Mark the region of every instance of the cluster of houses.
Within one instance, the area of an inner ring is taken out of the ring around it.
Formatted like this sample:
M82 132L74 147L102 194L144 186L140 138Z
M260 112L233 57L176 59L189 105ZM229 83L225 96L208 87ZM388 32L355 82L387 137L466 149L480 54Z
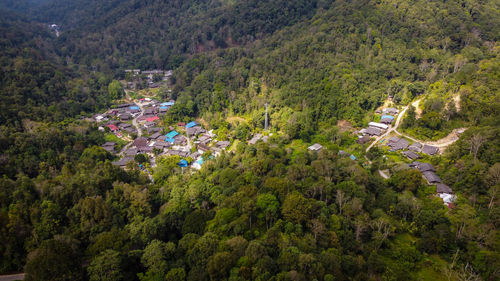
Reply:
M423 153L432 156L438 153L439 149L436 147L428 145L423 145L417 142L410 144L408 140L395 136L393 136L388 139L387 144L391 149L393 151L397 151L402 150L402 154L411 160L416 160L422 157L416 153Z
M453 203L457 197L453 193L452 189L447 185L443 183L439 177L435 172L436 171L433 165L416 161L408 165L409 167L414 168L420 171L430 186L431 185L436 185L436 192L438 195L448 207L453 208Z
M359 131L363 136L358 139L357 143L363 144L369 141L370 137L376 137L382 135L389 127L395 120L395 116L399 114L399 110L395 108L386 108L381 111L377 110L376 112L382 114L380 122L369 122L368 128L364 128Z
M132 119L137 116L141 113L140 107L138 106L134 103L123 103L125 104L120 104L116 105L105 113L95 115L94 118L96 122L102 122L107 121L112 119L116 119L124 121L127 121Z
M118 120L111 120L105 124L105 127L109 128L110 131L119 137L122 137L123 135L122 133L124 132L130 135L137 133L137 132L136 128L129 123L117 121ZM104 128L100 126L100 130L104 130Z
M146 154L151 157L166 155L177 155L184 159L178 163L181 168L190 166L196 169L200 169L204 161L202 154L209 151L217 156L230 145L230 141L221 141L213 142L215 136L212 131L208 132L199 125L195 120L186 124L181 122L177 124L180 127L184 127L186 131L186 137L173 128L166 134L162 133L162 129L155 127L150 127L146 129L149 135L148 137L138 137L124 152L124 157L113 164L123 167L129 162L134 160L135 155L140 154ZM197 145L197 149L193 150L189 139L192 143ZM190 163L185 159L192 158L194 161Z
M145 84L149 88L157 88L161 86L168 81L168 80L173 74L173 70L148 70L142 71L139 69L126 69L125 72L127 74L131 74L132 81L126 83L126 87L129 89L138 89L139 84Z

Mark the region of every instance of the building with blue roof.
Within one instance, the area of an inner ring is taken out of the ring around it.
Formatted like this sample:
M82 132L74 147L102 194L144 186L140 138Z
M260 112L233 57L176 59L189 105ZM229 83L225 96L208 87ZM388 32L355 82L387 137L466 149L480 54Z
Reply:
M174 130L175 131L172 131L167 134L166 135L167 138L172 138L172 139L176 136L180 134Z
M381 118L381 123L389 125L390 124L394 121L394 116L388 115L383 115Z
M176 103L172 102L163 102L165 103L161 103L160 106L172 106Z
M186 128L191 128L196 126L199 124L195 121L191 121L193 122L188 122L190 123L186 124Z
M129 109L132 110L140 110L139 106L130 106Z
M188 162L185 160L183 159L177 164L181 167L186 167L188 166Z
M167 138L166 137L165 142L168 142L172 144L175 142L175 139L171 138Z
M353 155L351 153L350 158L350 159L354 160L354 161L358 159Z

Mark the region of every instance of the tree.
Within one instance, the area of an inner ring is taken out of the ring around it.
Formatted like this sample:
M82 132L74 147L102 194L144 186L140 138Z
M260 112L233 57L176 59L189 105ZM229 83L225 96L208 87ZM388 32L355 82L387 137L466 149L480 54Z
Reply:
M408 109L405 117L401 125L405 129L410 128L414 126L416 121L416 114L415 107L412 105L410 105Z
M477 159L477 155L481 146L485 143L487 139L484 135L480 133L475 133L477 134L472 135L470 139L469 138L470 148L470 154L471 152L474 156L474 159Z
M114 100L122 98L124 96L125 92L120 82L116 80L114 80L109 84L108 89L109 98Z
M266 223L266 227L268 230L271 224L272 226L273 221L276 217L279 211L279 207L280 205L277 199L274 195L266 193L258 196L256 205L259 210L260 208L259 218L265 218Z
M293 192L287 196L283 204L282 209L282 213L286 220L287 219L300 224L306 221L310 216L311 206L308 200L301 195L301 194L297 192Z
M158 240L152 240L144 250L144 252L141 258L141 261L144 266L148 268L148 273L154 276L163 276L167 273L168 265L167 261L167 257L172 257L175 251L175 245L171 242L166 243Z
M57 239L52 239L44 241L39 248L30 253L28 259L25 269L25 280L30 281L50 281L83 280L81 258L77 253L76 247L74 243L64 240L61 237Z
M211 280L223 280L227 277L229 269L232 267L232 255L228 252L219 252L212 256L208 260L207 269L210 276Z
M112 250L106 250L93 259L91 263L87 269L89 276L90 281L115 281L124 280L123 267L123 259L120 253L116 251Z
M184 269L185 268L174 268L170 270L165 277L165 281L184 281L186 278L186 273Z

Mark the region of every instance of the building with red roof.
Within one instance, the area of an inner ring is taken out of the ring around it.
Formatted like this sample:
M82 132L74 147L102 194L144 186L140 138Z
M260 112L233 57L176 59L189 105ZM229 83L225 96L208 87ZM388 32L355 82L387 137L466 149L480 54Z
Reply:
M152 117L148 117L146 120L146 122L153 122L160 119L159 118L158 116L154 116Z
M107 125L108 128L110 128L110 130L114 132L114 131L118 131L119 129L116 125L112 124Z

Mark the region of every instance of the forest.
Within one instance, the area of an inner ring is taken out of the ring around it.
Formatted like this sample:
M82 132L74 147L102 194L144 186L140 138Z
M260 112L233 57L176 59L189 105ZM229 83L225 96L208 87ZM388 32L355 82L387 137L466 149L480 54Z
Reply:
M27 280L500 280L500 24L500 4L496 1L422 1L377 0L333 1L202 0L194 1L77 0L71 1L50 0L21 2L0 0L0 202L0 274L24 272ZM165 124L199 118L234 147L206 163L200 171L186 172L178 166L177 156L163 157L152 172L153 182L135 164L122 169L112 164L114 156L101 148L106 136L89 118L119 102L109 89L123 78L125 68L174 69L168 97L177 101L164 118ZM418 139L436 141L458 128L468 129L440 155L426 159L457 196L453 209L445 205L417 170L405 168L407 162L384 158L384 152L376 147L364 156L365 146L357 145L355 135L337 124L344 120L356 128L365 126L388 98L400 108L420 99L420 107L410 106L399 130ZM256 132L270 135L268 143L246 144ZM358 161L340 156L340 150L357 149ZM269 130L264 132L264 104L269 104ZM311 143L321 143L325 147L317 153L306 150ZM47 26L56 23L62 28L58 38ZM384 180L377 171L388 168L392 177Z

